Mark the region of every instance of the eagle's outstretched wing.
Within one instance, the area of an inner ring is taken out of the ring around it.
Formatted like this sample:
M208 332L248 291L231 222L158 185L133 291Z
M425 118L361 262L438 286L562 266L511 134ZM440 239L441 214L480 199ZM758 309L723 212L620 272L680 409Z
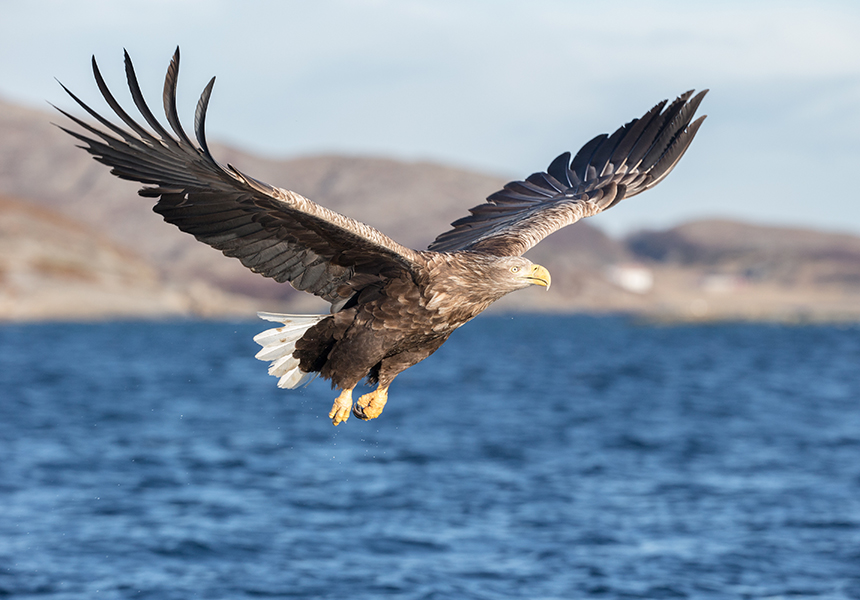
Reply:
M151 129L147 130L126 113L108 89L93 57L92 66L97 84L107 103L126 126L121 127L104 118L64 87L71 97L105 128L99 129L66 112L60 110L92 136L62 128L84 143L83 147L99 161L110 166L115 176L147 184L139 192L141 196L159 198L154 208L164 219L228 256L236 257L251 270L281 282L288 281L297 289L307 291L335 304L342 303L356 287L382 277L393 276L418 269L423 262L419 253L401 245L372 227L325 208L293 192L271 186L247 176L230 165L222 166L211 155L205 139L205 118L214 78L206 86L199 100L195 116L196 146L184 132L176 112L176 87L179 64L178 47L166 74L163 95L164 109L172 134L159 123L145 103L129 55L125 54L126 77L135 105Z
M612 206L624 198L635 195L659 183L675 166L688 147L705 117L690 122L705 94L706 90L691 98L693 91L687 92L666 107L666 100L658 104L639 119L634 119L611 135L603 134L586 143L571 161L569 152L560 155L551 163L546 172L535 173L523 181L512 182L487 198L487 202L470 209L471 215L455 221L452 229L439 235L429 246L428 250L449 252L468 250L503 256L519 256L550 234L585 217L591 216Z

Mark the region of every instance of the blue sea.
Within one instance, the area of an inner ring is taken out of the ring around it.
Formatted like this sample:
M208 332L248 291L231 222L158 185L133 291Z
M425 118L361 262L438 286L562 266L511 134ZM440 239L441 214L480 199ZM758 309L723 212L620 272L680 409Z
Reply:
M332 426L327 417L335 393L321 380L302 390L279 390L255 355L254 334L268 327L263 321L4 325L0 335L0 597L55 600L308 598L333 599L821 598L860 598L860 326L653 325L622 318L491 316L479 318L455 333L441 351L397 378L381 419Z

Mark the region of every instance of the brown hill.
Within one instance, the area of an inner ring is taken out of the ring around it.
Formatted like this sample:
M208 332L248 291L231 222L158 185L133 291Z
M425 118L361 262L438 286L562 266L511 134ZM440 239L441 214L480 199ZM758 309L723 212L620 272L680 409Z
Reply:
M724 221L696 222L662 232L641 232L620 243L584 222L556 233L528 253L532 259L548 267L554 276L551 294L536 289L509 296L498 303L496 310L550 310L636 313L671 319L755 318L778 319L860 319L860 238L808 231L760 227ZM158 280L186 295L196 285L259 298L254 308L274 310L311 311L326 311L326 304L251 273L238 263L162 222L151 210L151 202L136 195L137 184L119 180L74 145L74 141L48 121L62 121L62 116L0 102L0 192L66 216L101 235L103 242L123 247L137 268L151 273L140 281ZM428 163L409 163L377 158L322 156L282 160L260 158L231 148L215 146L214 155L257 178L289 188L335 210L371 224L406 245L421 249L452 222L505 183L505 179ZM230 306L249 315L254 312L241 297L222 298L210 312L223 313Z
M824 319L857 319L860 314L860 238L849 235L788 228L768 227L714 220L690 223L664 231L639 232L627 238L626 245L631 253L663 278L680 304L688 303L687 312L693 315L714 317Z
M665 265L699 268L715 274L735 276L750 282L771 282L787 287L832 287L852 291L860 290L860 238L855 236L789 228L765 227L726 221L699 221L664 231L652 232L640 232L629 237L625 242L632 253L640 258Z
M249 300L229 296L200 280L185 287L166 285L156 270L145 261L88 228L54 212L0 197L0 320L55 320L180 315L216 315L233 314L244 305L250 310Z
M0 102L0 192L27 199L84 223L151 262L169 281L205 280L227 291L271 299L288 299L300 310L325 309L325 305L248 271L233 259L225 259L220 253L167 225L151 209L151 201L136 196L137 184L116 179L105 168L75 146L75 141L49 122L63 120L62 116ZM406 163L387 159L334 156L309 157L287 160L264 159L234 149L215 145L212 151L221 162L232 164L259 179L291 189L333 209L373 225L406 245L422 249L454 220L505 184L505 179L429 163ZM572 294L586 285L584 279L602 278L594 270L611 257L626 255L625 248L584 222L554 237L551 244L534 249L534 256L558 273L556 289ZM549 302L548 307L569 306L569 296L556 294L546 297L531 293L525 299L509 300L509 307L527 306L531 301Z

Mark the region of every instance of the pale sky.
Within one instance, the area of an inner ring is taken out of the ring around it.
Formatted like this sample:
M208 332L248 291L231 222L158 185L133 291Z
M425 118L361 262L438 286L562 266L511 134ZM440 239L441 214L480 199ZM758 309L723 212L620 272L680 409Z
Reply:
M196 97L211 75L218 75L207 123L209 138L274 158L338 152L431 161L519 179L544 168L559 152L574 151L597 133L609 132L665 99L691 89L711 88L699 112L710 115L687 154L666 182L590 221L612 233L677 224L689 219L714 217L860 233L860 196L855 185L860 149L860 2L657 1L611 2L464 0L245 1L187 0L118 1L0 0L0 95L9 100L47 109L46 100L70 109L55 76L98 109L103 107L89 69L93 53L118 98L126 99L122 67L123 47L132 55L147 98L158 108L163 75L176 44L182 47L179 109L190 130Z

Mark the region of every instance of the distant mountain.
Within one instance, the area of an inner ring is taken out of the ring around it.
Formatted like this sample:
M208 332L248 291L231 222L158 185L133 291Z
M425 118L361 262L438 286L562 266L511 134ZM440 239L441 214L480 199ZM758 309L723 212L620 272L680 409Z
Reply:
M690 316L723 316L727 314L745 318L856 319L860 314L860 238L855 236L789 228L769 227L714 220L690 223L664 231L643 231L628 237L624 242L631 254L671 282L675 299L685 298Z
M67 124L63 116L0 102L0 193L34 202L85 224L150 261L170 281L204 280L230 292L277 300L287 300L306 309L326 309L323 303L247 271L236 259L228 259L167 224L151 210L152 201L137 196L138 184L117 179L85 152L75 147L77 142L50 122ZM293 190L323 205L374 226L407 246L421 249L491 193L501 188L508 180L430 163L406 163L387 159L334 156L307 157L284 160L263 159L234 149L213 144L213 153L220 162L233 164L256 178ZM564 264L596 265L627 250L588 224L581 223L560 234L553 244L534 249L537 257L553 254ZM563 289L565 278L561 275L557 289ZM552 267L555 259L549 257L547 266Z
M137 195L138 184L118 180L50 122L65 123L62 115L24 108L0 101L0 194L20 198L43 212L27 212L21 204L4 204L7 222L20 221L14 236L3 230L4 261L0 266L0 302L26 304L27 288L37 297L39 286L20 287L22 279L53 281L54 297L63 298L38 313L47 317L130 314L253 314L254 309L325 312L327 304L247 271L244 267L174 228L151 211L152 202ZM619 241L584 222L555 233L527 254L553 273L552 292L535 289L509 295L496 305L496 310L550 310L635 313L662 319L860 319L860 237L756 226L725 221L703 221L664 231L641 232ZM419 250L492 192L501 188L508 180L430 163L409 163L377 158L322 156L274 160L215 145L212 152L221 163L231 163L256 178L293 190L323 205L374 226L402 243ZM86 294L73 295L72 272L90 273L78 279L95 295L122 288L125 300L91 302L88 308L75 307ZM67 271L20 258L35 243L52 257L75 256L75 268ZM151 298L135 306L133 298ZM96 248L83 251L88 239ZM10 281L19 286L13 295Z
M226 315L252 310L251 299L229 295L202 281L182 286L168 284L149 263L89 228L51 211L35 207L31 204L0 197L0 320L51 320L198 315Z

